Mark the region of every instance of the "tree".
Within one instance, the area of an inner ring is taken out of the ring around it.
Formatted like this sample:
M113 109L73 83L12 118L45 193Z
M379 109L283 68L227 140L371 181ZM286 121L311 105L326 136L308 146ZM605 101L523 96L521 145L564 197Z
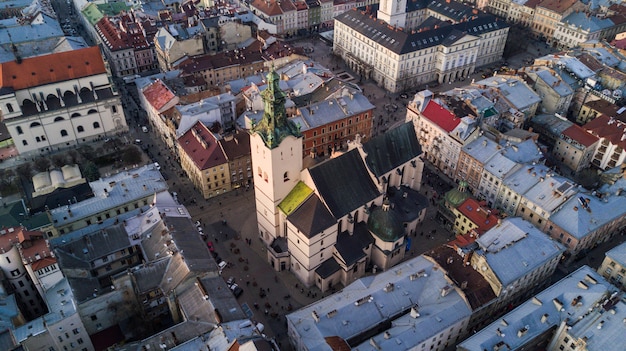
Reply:
M51 163L49 159L44 157L37 157L39 158L35 159L33 167L38 172L44 172L48 171L51 165Z
M16 171L19 176L28 180L32 177L32 166L30 162L26 162L17 166Z
M88 161L84 164L83 169L83 174L87 181L91 182L99 179L100 177L99 169L95 163L91 161Z
M78 151L83 158L87 160L93 160L95 155L94 156L94 151L92 147L88 145L82 145L79 149Z
M67 164L67 160L68 158L66 154L53 154L51 158L52 163L56 168L60 168L66 165Z
M70 164L78 164L81 156L80 155L76 150L69 150L67 154L69 159Z
M142 160L142 154L138 149L138 148L134 146L130 146L123 151L122 160L126 165L131 165L140 163Z
M0 169L0 184L4 186L8 186L8 185L12 184L13 181L15 176L15 172L11 169Z

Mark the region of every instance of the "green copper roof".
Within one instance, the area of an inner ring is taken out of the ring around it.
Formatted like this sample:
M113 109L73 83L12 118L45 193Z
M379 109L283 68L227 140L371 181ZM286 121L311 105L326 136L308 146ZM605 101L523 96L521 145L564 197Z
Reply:
M83 8L82 13L93 27L98 21L104 17L103 13L98 9L97 5L93 4L94 3L89 3L88 5Z
M97 5L99 10L106 15L111 16L115 16L119 14L123 11L128 11L131 7L126 5L125 2L105 2L107 3L99 4Z
M262 138L267 147L271 149L276 147L288 136L301 137L300 127L295 125L295 123L287 118L285 103L287 95L279 88L280 77L272 67L267 76L267 88L260 94L264 103L264 113L262 119L258 123L253 125L251 132L259 134Z
M21 200L8 204L6 204L0 207L0 222L2 227L16 227L21 225L30 230L34 230L51 224L50 219L46 213L41 213L28 216L24 216L27 211L22 201Z
M395 210L390 208L388 200L384 200L387 202L383 206L373 210L368 219L368 228L372 234L376 235L377 237L386 242L394 242L404 235L404 225L401 217Z
M286 215L290 215L294 211L313 193L313 190L307 186L307 185L300 181L296 185L279 205L279 207Z
M466 199L470 197L470 194L466 191L468 184L465 180L461 180L458 187L451 190L444 194L444 200L450 204L451 206L455 208L465 201Z

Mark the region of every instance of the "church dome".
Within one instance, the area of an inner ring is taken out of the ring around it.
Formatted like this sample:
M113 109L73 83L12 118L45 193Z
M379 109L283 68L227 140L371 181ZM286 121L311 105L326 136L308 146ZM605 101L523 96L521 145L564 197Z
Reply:
M394 242L404 236L404 224L401 217L395 210L390 207L389 201L385 199L382 207L377 208L372 211L368 219L368 230L377 237L386 242Z
M468 184L465 180L461 180L458 187L451 190L447 192L444 196L445 201L451 205L452 207L456 207L463 203L466 199L470 197L470 194L466 191Z

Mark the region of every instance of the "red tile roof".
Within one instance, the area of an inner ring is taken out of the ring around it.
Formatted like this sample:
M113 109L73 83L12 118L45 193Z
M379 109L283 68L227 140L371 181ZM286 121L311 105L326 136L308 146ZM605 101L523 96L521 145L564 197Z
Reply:
M269 2L265 0L254 0L250 5L257 9L264 14L268 16L277 16L282 14L282 10L276 0L270 0Z
M563 131L563 135L564 135L576 141L587 148L597 142L599 138L586 131L586 130L577 125L573 125Z
M457 207L457 210L461 212L465 216L473 223L477 225L477 227L475 230L479 235L484 233L488 230L493 227L497 224L498 219L491 211L480 206L480 204L475 200L471 198L467 198L462 204Z
M422 115L443 129L447 132L450 132L459 125L462 119L458 118L452 113L431 99L424 110L423 109Z
M622 149L626 149L626 124L616 120L612 120L609 116L604 115L600 115L583 126L583 128L597 137L604 138L614 145L620 146Z
M0 248L4 251L9 251L14 244L21 243L21 255L23 259L32 264L34 270L37 270L55 263L57 263L45 239L44 233L40 231L28 231L27 229L20 227L15 227L11 229L7 228L3 228L7 232L0 236Z
M215 137L204 124L202 124L199 120L195 125L177 140L182 151L190 157L198 169L205 170L228 162L222 149L219 145Z
M538 6L547 9L559 14L563 14L565 11L578 2L578 0L546 0L541 2L536 6Z
M537 5L542 1L540 0L528 0L525 4L524 2L524 7L526 7L530 8L535 9Z
M159 111L171 101L175 96L171 90L160 80L156 80L155 82L151 84L143 90L143 94L152 107L158 111Z
M92 47L27 58L24 59L19 63L15 61L10 61L0 64L0 87L11 87L15 90L19 90L43 85L105 73L106 71L100 50L97 46Z

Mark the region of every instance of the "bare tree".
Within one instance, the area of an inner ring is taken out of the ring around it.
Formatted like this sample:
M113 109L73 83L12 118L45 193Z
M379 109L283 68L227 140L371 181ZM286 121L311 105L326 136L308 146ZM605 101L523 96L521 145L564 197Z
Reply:
M17 166L16 171L18 175L24 178L29 180L32 176L32 166L30 162L26 162Z
M66 154L56 154L51 156L51 161L55 168L60 168L66 165L67 164L67 160L68 158Z
M48 171L51 165L51 163L49 159L44 157L40 157L36 159L35 159L33 167L37 172L44 172Z

